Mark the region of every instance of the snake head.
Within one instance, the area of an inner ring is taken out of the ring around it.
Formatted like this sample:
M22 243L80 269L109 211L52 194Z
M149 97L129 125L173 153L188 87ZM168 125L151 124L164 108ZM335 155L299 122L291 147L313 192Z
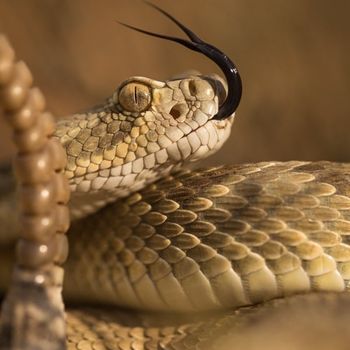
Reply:
M204 41L196 34L182 23L170 14L156 5L153 4L145 0L145 3L154 8L173 22L185 33L190 40L186 40L181 38L171 36L152 32L142 29L120 22L120 24L128 28L147 35L170 41L175 42L189 49L200 53L207 57L217 64L224 74L227 81L228 90L226 98L221 104L214 118L218 120L227 118L234 113L240 103L242 92L242 84L240 75L234 63L228 56L215 46Z
M154 153L158 160L150 168L160 163L181 163L197 160L208 156L220 148L229 135L234 115L222 120L213 119L218 112L220 104L225 99L227 92L226 82L217 75L207 76L190 74L164 81L159 81L143 77L134 77L127 80L117 88L105 107L112 113L118 113L121 120L126 116L129 123L130 134L135 145L135 152L138 157L145 157Z

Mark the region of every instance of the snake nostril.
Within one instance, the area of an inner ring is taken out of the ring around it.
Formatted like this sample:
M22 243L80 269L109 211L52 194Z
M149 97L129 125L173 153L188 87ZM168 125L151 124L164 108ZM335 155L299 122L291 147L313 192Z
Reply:
M180 103L175 105L171 108L171 109L169 113L174 119L177 119L183 115L186 115L188 111L188 108L186 104Z

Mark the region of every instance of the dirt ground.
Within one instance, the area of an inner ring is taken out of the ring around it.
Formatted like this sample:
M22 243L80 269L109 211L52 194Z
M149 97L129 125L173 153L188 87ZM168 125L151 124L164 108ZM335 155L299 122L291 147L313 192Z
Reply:
M320 0L268 1L226 0L154 1L189 26L205 40L219 47L235 61L241 73L244 86L244 93L231 138L216 158L209 159L209 163L228 163L264 160L323 159L342 161L349 161L350 91L350 2L345 0L332 1ZM101 101L110 94L117 85L129 76L141 75L162 79L191 68L207 73L218 70L208 59L174 44L143 36L119 26L114 20L119 20L161 33L182 35L174 25L140 1L114 0L30 0L0 0L0 31L6 34L17 51L17 56L25 60L31 68L37 83L45 93L51 110L57 115L63 115L84 109ZM7 157L12 150L7 128L1 119L0 124L0 159Z

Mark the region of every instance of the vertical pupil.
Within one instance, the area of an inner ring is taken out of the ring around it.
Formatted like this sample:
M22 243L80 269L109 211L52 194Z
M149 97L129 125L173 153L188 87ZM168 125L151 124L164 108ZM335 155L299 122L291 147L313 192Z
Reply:
M118 93L118 102L122 108L128 111L135 112L140 112L147 108L151 102L151 92L149 88L140 84L134 83L131 83L124 85Z
M137 86L135 86L134 89L134 100L137 105L138 103L138 97L137 90Z

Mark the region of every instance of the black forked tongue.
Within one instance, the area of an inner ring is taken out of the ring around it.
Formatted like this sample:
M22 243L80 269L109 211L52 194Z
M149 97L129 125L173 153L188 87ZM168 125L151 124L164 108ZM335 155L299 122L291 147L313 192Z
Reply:
M202 53L218 65L224 74L226 78L228 86L228 91L226 99L221 105L217 114L212 118L219 120L225 119L234 113L238 106L241 98L242 90L242 85L240 76L236 67L227 55L212 45L205 42L171 15L157 6L147 1L144 1L149 5L157 10L167 17L177 25L188 37L190 41L184 39L151 32L120 22L119 23L129 28L142 33L159 38L171 41L176 42L192 50Z

